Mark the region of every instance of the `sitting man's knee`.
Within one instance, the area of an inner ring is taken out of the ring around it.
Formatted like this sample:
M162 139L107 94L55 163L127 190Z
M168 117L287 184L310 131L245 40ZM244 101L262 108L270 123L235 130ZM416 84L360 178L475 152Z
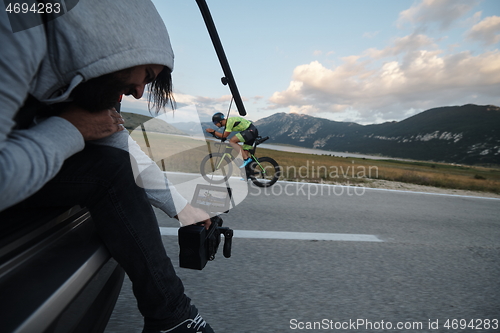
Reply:
M111 180L112 177L116 177L134 180L133 174L135 169L137 169L135 160L127 151L113 147L89 144L85 149L82 156L86 163L91 163L93 171L91 173L100 175Z

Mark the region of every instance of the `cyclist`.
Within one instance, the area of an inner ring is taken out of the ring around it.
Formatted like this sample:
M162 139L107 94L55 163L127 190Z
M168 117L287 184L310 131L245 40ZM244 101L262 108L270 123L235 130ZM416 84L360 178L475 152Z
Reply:
M238 116L234 117L230 117L226 119L223 113L219 112L213 114L212 121L216 127L225 127L224 132L220 133L211 128L207 128L206 131L217 138L227 138L231 132L238 132L229 141L230 145L237 151L241 152L244 161L240 168L243 168L251 162L250 155L246 149L250 149L258 135L258 131L251 121ZM238 143L243 141L243 148Z

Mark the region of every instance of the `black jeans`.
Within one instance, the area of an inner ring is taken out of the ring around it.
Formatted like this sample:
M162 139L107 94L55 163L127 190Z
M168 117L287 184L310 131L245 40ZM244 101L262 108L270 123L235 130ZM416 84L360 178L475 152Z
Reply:
M163 246L157 220L143 188L136 185L133 174L131 160L127 152L111 147L88 144L85 149L66 160L60 172L39 191L32 196L11 209L45 208L71 206L78 204L89 209L99 235L116 261L123 267L133 284L133 290L140 311L145 318L145 328L162 328L174 326L188 317L190 300L184 293L183 284L176 274L173 266Z

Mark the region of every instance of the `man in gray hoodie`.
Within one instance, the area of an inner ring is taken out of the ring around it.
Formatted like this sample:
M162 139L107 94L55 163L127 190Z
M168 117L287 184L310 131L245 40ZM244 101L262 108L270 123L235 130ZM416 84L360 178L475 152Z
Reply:
M128 152L105 144L87 144L92 140L105 140L123 134L123 119L110 105L121 93L141 98L146 84L151 83L156 105L163 108L168 101L170 73L173 68L173 55L167 31L153 4L147 0L99 1L81 0L71 10L58 18L22 31L14 32L5 12L0 13L0 146L0 211L5 210L68 206L79 204L88 208L95 222L97 231L114 257L124 268L132 282L139 309L145 318L144 332L214 332L191 304L162 244L156 219L145 190L136 185L134 172ZM54 114L28 128L20 128L17 120L24 115L19 113L28 98L53 107Z

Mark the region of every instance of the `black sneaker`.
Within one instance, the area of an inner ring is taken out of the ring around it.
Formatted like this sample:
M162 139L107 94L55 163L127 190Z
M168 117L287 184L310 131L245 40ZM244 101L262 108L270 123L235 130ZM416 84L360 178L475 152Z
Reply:
M191 304L191 314L189 318L172 328L165 330L159 330L158 333L214 333L213 329L210 326L201 316L195 306Z

